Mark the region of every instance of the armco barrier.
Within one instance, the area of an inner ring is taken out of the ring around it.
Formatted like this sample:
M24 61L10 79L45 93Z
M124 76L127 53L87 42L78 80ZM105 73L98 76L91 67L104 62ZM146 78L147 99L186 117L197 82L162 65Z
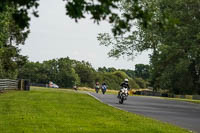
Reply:
M192 99L196 100L200 100L200 95L193 95Z
M141 93L141 95L152 96L161 96L161 93L157 92L149 91L141 91L140 95Z
M186 98L185 95L174 95L174 98Z
M167 97L176 98L191 99L196 100L200 100L200 95L178 95L172 94L162 93L150 91L137 91L133 94L141 95L150 96L158 96Z
M187 99L200 100L200 95L174 95L174 98L182 98L185 99L183 98Z
M185 95L180 95L180 98L184 98L182 99L186 98Z
M193 99L193 95L185 95L185 98L188 99Z

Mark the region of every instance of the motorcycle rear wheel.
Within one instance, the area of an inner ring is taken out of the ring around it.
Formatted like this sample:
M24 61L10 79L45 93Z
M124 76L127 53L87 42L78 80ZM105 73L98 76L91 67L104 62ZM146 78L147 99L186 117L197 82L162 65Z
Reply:
M123 100L124 102L123 98L120 98L119 101L120 104L123 104Z

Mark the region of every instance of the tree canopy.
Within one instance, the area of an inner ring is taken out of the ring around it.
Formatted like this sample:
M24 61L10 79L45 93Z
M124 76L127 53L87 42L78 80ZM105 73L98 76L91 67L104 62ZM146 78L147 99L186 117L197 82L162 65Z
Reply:
M136 19L140 19L143 24L146 25L149 18L149 16L148 11L143 8L142 9L143 5L137 0L86 0L63 0L65 3L66 10L66 14L77 22L80 19L85 18L86 14L90 15L92 20L93 20L98 23L98 22L103 20L107 20L108 22L113 24L113 28L112 30L115 35L130 30L132 23L132 21ZM34 16L38 17L38 13L37 9L39 5L39 0L3 0L5 1L0 1L0 12L6 11L5 6L8 5L14 5L14 6L16 10L14 14L12 16L18 26L23 29L28 28L29 28L30 19L29 12L31 12ZM135 13L120 13L120 12L122 8L121 8L119 3L128 3L126 2L130 3L130 2L134 3L132 9Z
M16 78L18 70L17 68L19 68L23 66L27 59L27 57L25 56L20 55L20 50L18 46L18 45L23 44L24 44L26 38L27 38L29 31L30 30L25 30L21 28L17 25L16 24L12 16L15 13L16 9L13 5L5 5L4 9L1 13L0 11L0 78Z
M151 49L152 53L150 57L151 61L150 60L151 85L156 89L166 89L173 93L180 94L200 94L200 54L199 35L200 31L199 27L200 11L200 0L173 0L175 1L167 0L142 0L143 3L148 10L152 16L150 20L151 24L145 27L136 21L135 26L137 29L123 35L113 37L106 33L100 34L98 37L101 45L110 46L110 45L114 48L110 51L109 55L113 57L117 57L125 55L130 56L135 55L135 53L140 52ZM129 7L124 6L125 10L132 11Z

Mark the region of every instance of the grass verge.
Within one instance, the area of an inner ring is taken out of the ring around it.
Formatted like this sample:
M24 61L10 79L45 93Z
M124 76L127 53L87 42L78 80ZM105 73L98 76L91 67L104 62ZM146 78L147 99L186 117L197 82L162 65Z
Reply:
M22 91L13 91L5 93L0 95L0 132L3 133L188 133L189 131L175 126L145 117L138 115L119 110L101 103L93 98L85 94L78 93L71 91L51 89L41 89L37 88L32 90L28 92Z
M165 98L163 99L176 100L181 101L194 103L199 104L200 104L200 100L187 99L177 98ZM161 98L163 98L162 96Z

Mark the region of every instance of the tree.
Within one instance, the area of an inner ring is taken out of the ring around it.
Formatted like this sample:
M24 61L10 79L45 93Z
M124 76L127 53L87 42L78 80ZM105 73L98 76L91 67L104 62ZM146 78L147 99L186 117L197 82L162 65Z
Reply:
M124 69L119 70L122 71L126 73L129 77L134 79L135 77L135 71L134 70L126 69L128 70Z
M47 84L49 81L48 69L46 68L44 64L37 62L33 63L35 62L28 62L20 69L19 70L18 78L21 79L28 79L32 82L30 83L36 83Z
M81 86L84 86L93 87L95 80L94 82L95 78L95 71L92 67L91 64L90 64L87 62L81 61L83 62L75 61L74 60L73 67L80 78Z
M148 65L140 64L136 64L135 67L135 76L139 78L141 78L145 80L148 80L150 76L150 66Z
M157 75L157 78L160 82L159 87L164 88L168 87L172 92L179 94L185 94L200 93L199 88L200 83L199 82L200 77L199 72L200 71L199 67L199 55L200 49L199 44L199 29L195 28L199 26L198 20L200 17L199 13L200 1L196 1L192 0L188 1L181 1L177 0L173 2L169 1L162 1L160 4L160 12L161 16L168 15L173 20L177 21L175 26L168 25L165 29L164 27L162 34L158 33L158 29L153 31L155 35L160 37L162 39L159 39L160 43L152 56L152 66L155 68L154 75ZM159 72L155 69L159 67Z
M29 23L30 19L29 14L28 16L30 10L32 10L32 14L35 16L38 16L37 12L39 11L36 10L39 5L38 2L38 0L3 0L5 1L0 1L0 12L4 13L7 9L8 4L9 6L12 5L15 10L12 15L12 19L15 23L18 26L22 29L26 29L27 28L28 30L29 26Z
M149 13L152 14L149 26L145 27L136 21L135 25L138 29L122 36L115 36L114 38L107 34L100 34L98 38L101 44L108 46L110 45L114 47L109 54L111 56L118 57L124 55L134 55L134 52L139 52L150 49L153 51L152 55L150 56L151 60L151 84L156 88L168 89L172 92L179 94L191 94L200 93L200 60L199 55L200 51L199 42L199 28L200 10L199 12L200 5L200 1L192 0L177 0L173 1L169 0L142 0L144 7L148 9ZM130 7L125 7L125 10L131 11Z
M68 87L72 88L75 83L78 84L80 83L80 79L78 75L75 71L73 67L72 66L72 59L71 61L68 57L66 58L60 58L56 60L54 59L55 60L50 60L49 62L50 66L50 70L49 73L48 73L51 78L50 80L56 83L61 87L67 88Z
M98 72L113 72L118 71L113 67L106 68L105 65L103 68L99 67L98 70Z
M60 86L65 88L69 87L71 88L76 83L78 86L80 83L80 79L74 68L72 67L72 63L73 61L68 58L58 58L60 59L55 59L42 62L44 63L34 62L29 62L21 69L20 70L18 78L26 79L30 79L32 83L37 83L46 84L50 82L48 81L52 81Z
M66 2L66 15L77 21L80 19L85 18L85 14L89 14L91 15L91 19L98 23L99 21L104 20L109 20L107 21L114 24L113 30L112 30L114 34L119 34L125 31L130 29L133 20L137 19L141 19L141 22L146 26L149 18L148 11L144 9L138 0L95 0L97 1L89 0L62 0ZM0 2L0 12L5 11L5 5L9 4L13 4L17 10L15 12L13 15L13 18L18 26L23 29L28 28L29 28L29 26L30 16L28 15L31 9L33 15L37 17L38 17L38 13L37 9L39 5L39 0L6 0ZM126 12L128 13L120 13L118 12L122 9L118 6L120 2L125 3L129 2L128 3L132 2L132 9L134 13Z
M12 5L5 5L4 10L3 12L0 12L0 78L12 78L12 79L17 77L18 69L24 65L28 57L20 55L20 50L18 46L18 45L23 44L29 32L29 31L21 29L19 26L18 27L12 17L13 14L16 10L14 6Z
M117 71L113 72L106 72L102 74L103 73L100 73L102 77L102 82L105 82L108 86L109 89L118 90L120 89L120 85L124 80L126 78L130 79L129 80L129 84L131 88L140 88L140 86L136 83L134 79L130 78L125 72L121 71Z
M139 87L142 88L147 88L148 82L144 80L141 78L136 78L134 79L136 83L136 85L137 83Z

